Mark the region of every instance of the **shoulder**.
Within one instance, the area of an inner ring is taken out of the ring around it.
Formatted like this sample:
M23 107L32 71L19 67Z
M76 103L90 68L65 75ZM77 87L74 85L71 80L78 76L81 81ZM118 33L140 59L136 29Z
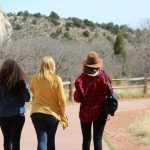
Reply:
M38 74L35 74L33 75L32 76L33 79L38 77Z
M33 76L32 74L31 81L37 80L38 79L38 75L37 74L34 74Z
M104 73L105 71L105 73L110 81L111 81L111 78L108 72L103 69L101 69L99 73L99 76L101 80L106 81Z
M86 77L85 73L81 73L76 79L75 82L81 82L83 79L84 81L85 75Z
M81 85L83 82L83 80L84 82L86 78L86 74L85 73L81 73L76 79L75 82L75 86Z
M63 82L60 76L56 75L54 77L54 81L57 82Z

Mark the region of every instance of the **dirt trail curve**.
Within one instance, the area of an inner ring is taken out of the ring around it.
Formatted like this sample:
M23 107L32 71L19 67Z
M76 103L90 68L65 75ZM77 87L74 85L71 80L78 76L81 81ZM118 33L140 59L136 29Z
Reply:
M60 124L58 130L56 137L56 150L81 150L82 138L78 116L79 105L78 104L75 104L67 106L67 113L69 120L69 126L64 132L63 130L61 126ZM26 120L25 125L23 129L21 141L21 150L36 150L36 146L37 144L35 132L33 126L31 122L30 115L30 109L28 109L26 115ZM127 111L131 109L141 109L150 107L150 99L146 99L148 100L142 100L124 101L120 101L119 104L119 110L117 111ZM3 149L2 145L3 141L1 131L0 134L0 148L1 150ZM103 150L109 150L109 149L106 143L104 141L103 143ZM93 142L91 145L91 150L93 150Z

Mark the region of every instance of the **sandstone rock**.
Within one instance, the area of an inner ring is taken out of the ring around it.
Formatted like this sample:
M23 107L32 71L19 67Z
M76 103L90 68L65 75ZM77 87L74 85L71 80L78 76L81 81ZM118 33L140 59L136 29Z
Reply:
M0 12L0 46L2 46L3 42L4 42L10 39L11 37L12 32L12 28L11 24L10 24L8 19L6 15L1 11Z

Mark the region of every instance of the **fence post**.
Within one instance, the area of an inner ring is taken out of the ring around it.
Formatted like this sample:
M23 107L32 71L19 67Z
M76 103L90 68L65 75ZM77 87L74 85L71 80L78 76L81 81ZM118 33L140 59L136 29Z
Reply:
M69 78L70 83L69 86L69 101L72 101L73 99L73 83L72 78Z
M148 86L148 83L147 76L145 76L144 83L144 95L146 95L148 91L148 88L147 90Z

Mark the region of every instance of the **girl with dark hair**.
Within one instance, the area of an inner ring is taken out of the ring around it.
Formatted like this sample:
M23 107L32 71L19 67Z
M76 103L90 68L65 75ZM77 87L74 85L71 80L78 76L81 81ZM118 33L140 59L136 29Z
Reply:
M4 150L20 150L20 141L22 129L25 121L25 117L24 114L26 110L25 107L25 102L29 102L30 98L30 95L29 90L27 84L27 79L24 73L18 64L13 60L9 59L5 61L0 70L0 125L4 139Z

